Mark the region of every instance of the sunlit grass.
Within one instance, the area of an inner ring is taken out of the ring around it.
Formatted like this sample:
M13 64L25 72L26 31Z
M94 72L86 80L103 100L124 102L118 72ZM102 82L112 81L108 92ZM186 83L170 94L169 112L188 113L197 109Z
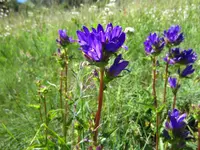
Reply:
M151 65L145 57L143 43L148 33L154 31L160 32L167 28L173 24L180 24L187 40L180 46L185 49L192 48L200 55L200 20L199 16L200 12L200 4L197 0L189 1L183 1L173 0L167 2L163 0L151 1L136 1L122 1L119 6L115 6L109 5L105 7L84 6L70 11L65 11L60 8L54 8L50 9L44 8L33 10L19 14L12 14L8 17L0 20L0 107L0 149L26 149L41 125L39 115L39 111L29 105L38 104L37 96L37 87L35 82L42 79L42 83L50 88L47 98L48 108L55 109L59 107L59 94L58 90L59 82L59 66L56 60L55 55L57 47L55 41L58 29L67 29L70 36L76 38L76 30L80 29L83 25L95 27L100 23L104 25L112 21L114 25L120 25L124 28L129 27L134 27L134 33L127 34L126 44L129 48L128 52L124 52L125 57L130 61L129 67L130 73L124 72L124 76L115 82L111 82L108 89L105 93L104 110L102 114L103 119L101 140L106 149L149 149L154 144L151 135L156 127L154 123L149 127L150 122L156 122L149 111L149 105L151 105ZM70 117L75 117L73 124L79 124L82 120L83 130L81 140L89 135L86 130L90 125L96 111L97 81L92 76L92 69L89 67L82 67L87 63L82 63L84 60L77 46L75 45L70 47L72 60L69 83L73 101L71 105L71 110ZM177 98L179 102L177 107L187 110L187 106L192 103L197 103L200 92L198 80L199 76L200 63L198 60L195 66L196 71L192 78L186 82L180 90ZM49 127L58 133L60 132L60 126L56 124L56 119L59 120L61 116L57 115L52 121ZM163 78L163 74L159 74L158 87L163 88L161 82ZM77 143L78 139L69 136L69 143ZM39 144L43 135L40 133L35 142ZM168 102L172 102L170 89L167 98ZM161 91L158 95L158 100L162 98ZM53 133L51 139L56 140L56 136ZM161 61L160 66L165 65ZM73 108L76 104L76 110Z

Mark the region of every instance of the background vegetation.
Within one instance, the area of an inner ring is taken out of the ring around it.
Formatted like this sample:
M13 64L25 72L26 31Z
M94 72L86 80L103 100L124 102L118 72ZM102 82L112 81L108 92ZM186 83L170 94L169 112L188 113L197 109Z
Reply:
M152 105L151 92L151 65L149 60L145 56L143 43L147 36L151 32L162 32L167 29L172 25L180 24L185 36L185 42L180 46L185 49L192 48L200 55L200 4L199 0L170 0L166 2L165 0L126 0L115 2L98 2L91 5L87 3L68 9L60 5L48 7L33 7L26 10L22 8L19 13L12 12L6 17L0 18L0 129L0 149L33 149L32 145L39 145L42 143L43 131L39 131L41 124L38 107L38 96L36 83L38 80L49 89L46 95L48 106L48 110L55 110L59 107L59 67L55 55L57 51L57 47L55 39L58 37L57 29L67 29L69 35L76 39L76 30L81 29L82 25L89 27L95 27L100 23L104 25L111 22L115 25L120 25L124 28L129 27L134 28L134 32L129 32L127 36L126 44L130 49L124 53L124 57L130 61L129 68L130 72L124 72L124 76L110 83L105 92L105 97L103 106L102 121L101 127L99 131L101 134L101 143L103 143L105 149L133 149L137 150L144 149L150 150L155 143L152 134L155 130L155 121L151 109ZM70 71L70 82L71 98L69 118L68 142L77 144L77 137L80 132L81 136L81 141L85 139L89 134L88 128L94 117L96 110L96 102L98 82L93 75L93 70L87 64L78 49L78 45L73 45L70 49L71 62ZM199 102L200 92L199 83L200 63L199 59L195 65L196 71L192 78L186 81L180 90L177 98L178 108L189 113L190 109L190 104L196 104ZM61 116L55 111L49 112L50 123L49 128L55 131L56 135L51 133L48 138L50 142L48 149L58 149L58 137L61 132L61 128L59 123ZM158 85L158 100L162 100L163 81L162 67L165 64L160 60L160 65ZM168 88L167 100L170 108L172 99L171 90ZM81 148L86 147L87 142L81 142ZM196 143L191 141L190 145L195 148ZM38 135L34 138L38 130Z

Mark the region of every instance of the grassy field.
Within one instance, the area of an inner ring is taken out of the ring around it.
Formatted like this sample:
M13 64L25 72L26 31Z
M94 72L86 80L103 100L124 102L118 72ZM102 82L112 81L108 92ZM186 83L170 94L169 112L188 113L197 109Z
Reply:
M181 25L186 40L180 46L185 49L193 48L196 53L200 55L200 4L199 0L170 0L167 2L164 0L142 0L126 1L124 0L114 6L110 5L105 7L82 5L80 8L69 11L65 11L61 8L42 8L27 12L22 12L18 14L11 13L10 16L0 19L0 129L0 149L4 150L25 149L35 149L32 147L39 147L42 149L59 149L59 138L62 134L61 125L61 114L56 111L59 107L59 84L60 68L55 55L57 48L56 40L59 29L67 29L69 35L76 39L76 31L81 29L83 25L90 27L96 27L100 22L105 27L107 23L111 22L115 25L120 25L124 28L129 27L134 28L134 33L127 33L127 39L125 44L129 47L129 51L124 51L123 57L130 62L128 68L130 72L123 71L123 77L111 82L110 82L105 92L101 122L99 141L103 144L104 149L117 149L151 150L155 145L154 139L155 127L155 120L154 115L150 108L152 107L151 88L151 64L145 55L143 43L150 32L159 32L161 33L172 25ZM71 95L70 109L68 119L69 120L67 137L68 145L72 145L71 150L78 142L78 135L81 141L91 136L89 129L97 108L98 82L92 72L95 67L91 67L86 64L78 45L74 44L70 48L69 54L71 59L69 73L69 88ZM198 59L194 66L196 70L191 79L185 80L179 91L177 99L178 109L189 113L191 104L196 104L199 102L200 90L198 81L200 72L200 62ZM48 93L46 94L47 106L50 120L49 127L50 128L47 147L42 146L44 135L44 128L40 119L37 86L36 84L39 79L43 85L48 86ZM162 102L163 80L163 70L164 62L162 61L163 53L158 70L158 77L157 86L158 100ZM168 87L167 100L168 104L167 109L172 105L172 92ZM82 142L79 149L87 149L89 142ZM195 149L197 142L193 141L188 144Z

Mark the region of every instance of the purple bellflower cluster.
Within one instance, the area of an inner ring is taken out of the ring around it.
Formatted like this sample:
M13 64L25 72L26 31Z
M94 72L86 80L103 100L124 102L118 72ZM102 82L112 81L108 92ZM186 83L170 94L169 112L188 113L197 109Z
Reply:
M179 27L181 26L175 25L177 26L172 26L166 31L164 31L164 38L166 42L166 45L170 48L169 51L169 52L163 60L171 65L176 65L181 66L179 65L183 65L187 66L181 71L179 66L178 73L181 78L186 77L194 72L194 68L193 70L192 67L193 63L197 60L197 54L192 50L194 49L182 50L177 47L173 47L179 45L184 39L183 33L180 33L181 28Z
M180 33L181 29L180 26L176 25L174 25L170 27L167 31L165 29L164 34L164 38L167 46L169 47L179 45L184 39L183 33Z
M72 43L76 41L74 40L70 37L68 36L66 30L59 29L61 30L58 31L59 37L60 38L56 39L56 41L60 46L65 47L70 43Z
M160 54L160 53L163 49L165 45L164 38L159 37L156 33L150 33L145 42L144 41L145 51L147 55L156 55Z
M186 143L186 141L190 132L186 130L186 125L185 121L184 121L187 115L185 114L181 114L180 115L179 110L175 109L171 112L170 110L168 113L168 121L165 122L165 129L163 130L163 134L165 141L168 141L171 145L173 150L174 149L181 149L185 147Z
M58 61L62 68L64 68L67 62L67 59L66 59L68 56L67 51L67 47L68 45L73 43L77 41L75 40L73 40L71 36L70 38L67 34L67 31L65 30L60 29L59 31L58 29L58 39L56 39L56 41L58 45L57 53L58 59Z
M170 53L166 55L165 59L164 57L164 61L165 61L172 65L177 64L185 65L192 64L197 60L197 54L191 49L181 51L180 48L172 48Z
M121 47L126 49L127 51L127 47L123 45L125 41L126 37L125 33L122 31L122 27L118 26L113 27L112 23L109 23L106 28L105 31L101 24L97 25L97 29L93 28L91 32L87 27L83 26L82 31L78 30L77 33L78 38L78 42L81 48L80 48L83 53L85 57L90 63L99 67L105 67L110 59L111 55L116 56L116 54ZM121 54L115 58L114 63L109 69L106 69L106 74L111 78L113 78L119 75L121 71L125 69L128 65L128 61L124 61Z

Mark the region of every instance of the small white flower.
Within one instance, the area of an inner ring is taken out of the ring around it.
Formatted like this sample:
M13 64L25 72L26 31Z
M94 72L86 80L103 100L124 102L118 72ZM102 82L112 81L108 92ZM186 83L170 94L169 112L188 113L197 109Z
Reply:
M73 15L79 15L79 12L75 11L70 13Z
M129 33L134 33L135 31L136 30L132 27L126 27L124 32L126 33L131 32Z

